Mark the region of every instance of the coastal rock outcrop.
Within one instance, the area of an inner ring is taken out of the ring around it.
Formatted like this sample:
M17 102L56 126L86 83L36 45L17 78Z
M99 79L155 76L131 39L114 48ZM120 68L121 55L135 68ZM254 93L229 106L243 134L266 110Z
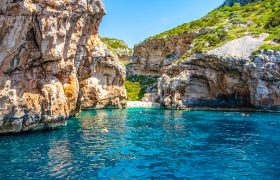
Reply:
M92 52L89 57L83 58L80 65L78 69L78 78L80 85L80 92L78 102L80 109L92 109L90 108L98 109L107 107L122 108L126 106L126 91L124 86L124 82L126 78L126 70L124 66L117 60L118 58L108 50L106 46L101 42L99 38L95 38L92 45L93 47Z
M81 108L87 108L93 106L104 107L112 105L119 107L124 106L125 91L123 85L125 77L125 71L123 66L119 64L117 58L113 57L99 41L98 32L98 27L101 20L105 13L101 0L83 0L61 1L51 0L47 1L41 0L23 0L19 1L1 0L0 5L0 74L0 133L22 132L23 131L36 130L63 125L68 117L76 113ZM110 96L113 92L114 96Z
M176 36L157 39L147 40L136 46L135 45L134 52L132 58L132 64L128 68L128 73L130 74L151 75L156 76L160 75L163 68L170 65L177 60L187 52L190 48L191 43L196 36L196 33L191 33L187 32L189 33L184 33Z
M279 66L279 15L278 11L280 4L278 0L225 0L222 6L212 11L200 19L180 25L174 28L151 37L139 44L135 46L132 65L129 66L128 70L129 74L134 74L148 77L153 76L160 76L158 84L158 97L154 94L146 94L142 101L148 101L159 100L164 107L177 109L192 108L224 108L235 109L239 108L269 110L279 110L280 105ZM264 16L257 12L266 12Z
M250 56L262 43L266 36L264 34L258 37L247 36L230 42L221 47L203 54L196 54L190 57L178 64L170 66L161 77L159 81L159 94L161 101L165 107L181 109L186 108L252 108L257 109L280 110L280 73L280 51L261 51L258 56Z
M133 51L130 47L129 49L127 42L126 44L123 40L116 39L114 38L102 37L101 40L106 44L108 48L113 54L117 56L122 63L127 64L131 62L131 58Z

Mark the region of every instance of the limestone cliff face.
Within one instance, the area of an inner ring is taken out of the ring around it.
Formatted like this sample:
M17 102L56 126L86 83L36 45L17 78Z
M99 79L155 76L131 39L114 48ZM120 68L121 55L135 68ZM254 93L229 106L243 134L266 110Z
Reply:
M176 36L156 39L147 40L134 47L134 53L132 59L132 64L128 67L129 74L133 74L156 75L160 75L163 68L171 64L182 56L190 49L190 45L196 35L195 33L185 33Z
M126 43L122 40L117 39L113 38L104 37L100 39L104 42L107 46L110 51L119 58L119 59L122 63L127 64L131 62L132 51L134 51L130 48L129 48L127 43Z
M125 96L125 91L122 84L125 77L125 73L124 69L110 53L108 53L99 40L97 34L99 24L105 12L101 0L51 0L47 1L41 0L24 0L18 1L2 0L0 4L0 89L0 133L19 132L31 130L36 130L65 124L65 119L77 111L77 105L82 108L94 106L103 107L110 105L122 106L124 103L122 101ZM118 95L110 96L114 91L120 92ZM106 94L107 96L101 98L101 94ZM97 92L102 91L99 95Z
M101 41L99 38L95 38L92 42L91 46L94 47L91 52L90 56L83 59L78 69L78 79L80 83L80 91L78 103L81 109L89 109L93 108L98 109L106 107L110 107L121 108L126 106L126 91L124 86L124 82L126 78L126 70L124 66L117 60L118 58L113 54L107 48Z
M149 94L145 95L144 101L150 101L159 98L163 106L169 108L245 108L273 110L279 110L280 105L279 66L279 38L277 32L279 28L279 24L277 20L277 11L269 13L268 9L278 8L280 5L278 0L226 0L223 5L230 6L235 2L245 5L249 3L254 3L249 6L220 7L212 11L200 19L176 27L149 38L135 47L134 51L133 62L128 69L129 74L152 75L160 76L158 84L158 96ZM266 12L263 16L259 16L258 12ZM248 16L242 16L247 13ZM250 17L258 17L257 19Z
M280 109L280 51L261 51L259 55L254 57L249 55L261 44L266 35L257 38L249 36L232 41L221 47L204 54L196 54L180 63L169 67L161 77L159 83L159 95L164 106L170 108L201 108L205 107L209 108L247 108L277 110Z

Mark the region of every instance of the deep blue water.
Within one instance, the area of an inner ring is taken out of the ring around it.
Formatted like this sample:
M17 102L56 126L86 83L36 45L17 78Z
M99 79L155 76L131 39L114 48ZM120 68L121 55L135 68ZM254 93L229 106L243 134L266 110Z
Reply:
M280 114L266 113L250 113L250 117L241 117L239 112L228 112L178 111L155 109L129 109L127 110L111 110L89 111L83 112L79 117L69 120L67 127L60 128L54 131L37 132L13 136L6 136L0 137L0 179L52 179L56 178L69 179L190 179L280 179ZM108 129L108 133L102 131Z

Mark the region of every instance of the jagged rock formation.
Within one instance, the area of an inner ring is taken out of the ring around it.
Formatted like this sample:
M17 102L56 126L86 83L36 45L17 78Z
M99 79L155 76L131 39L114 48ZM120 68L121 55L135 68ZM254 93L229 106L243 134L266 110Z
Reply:
M221 47L213 50L205 54L197 54L176 65L173 65L168 68L159 81L159 95L164 106L170 108L199 108L204 107L221 108L247 108L280 110L280 55L280 51L262 51L259 56L250 58L247 54L251 54L261 43L265 36L256 38L248 36L243 38L232 41ZM225 51L230 47L231 51Z
M262 1L260 0L226 0L223 5L224 6L231 6L235 4L236 3L240 3L240 5L244 5L259 1Z
M251 33L250 31L257 33L263 32L271 34L271 39L275 42L270 42L267 40L266 44L274 46L274 44L278 42L277 27L279 24L278 19L277 8L279 5L279 1L275 0L270 1L266 0L266 1L246 6L224 7L223 6L214 10L204 17L198 20L188 23L183 24L175 28L149 38L135 46L132 58L132 63L128 68L128 74L149 75L160 75L168 65L183 60L193 54L200 52L205 52L222 45L226 42L246 35ZM243 5L244 5L253 1L239 1ZM259 12L267 12L262 16L257 15ZM225 5L230 5L232 1L225 1ZM243 15L247 13L246 17Z
M101 39L97 38L92 42L93 49L89 57L84 57L79 66L78 71L78 80L80 84L80 95L78 101L78 105L83 109L93 108L98 109L106 107L110 107L121 108L126 106L126 91L124 86L124 82L126 78L126 69L120 62L115 55L112 54L107 48L100 40Z
M132 64L128 68L128 73L131 74L159 75L161 74L162 68L172 64L173 62L177 60L182 56L190 49L190 45L196 35L195 33L191 33L187 32L187 33L182 34L169 38L168 37L164 38L157 39L147 40L140 44L135 46L133 55L132 60Z
M280 56L278 11L280 4L279 0L263 0L263 1L245 6L221 7L212 11L206 16L198 20L188 23L182 25L149 38L136 46L134 51L133 62L129 69L130 74L147 75L145 76L156 75L161 76L158 83L158 97L153 94L146 94L143 100L148 101L159 98L164 107L177 109L192 108L237 108L275 110L280 110L280 104L279 67ZM253 1L239 1L242 6ZM224 5L231 5L231 1L225 1ZM245 18L244 13L247 13ZM260 16L260 13L265 13Z
M127 44L122 40L117 39L113 38L104 37L100 39L106 44L109 49L114 55L118 56L119 60L125 64L127 64L131 62L132 51L133 51L132 49L128 47L128 44Z
M20 132L31 130L37 130L65 124L65 119L78 111L77 106L78 101L78 108L100 107L104 107L112 105L119 107L124 105L125 91L123 84L125 77L125 70L109 52L99 40L97 32L99 24L105 12L101 0L84 0L64 1L48 0L50 1L38 0L24 0L20 1L2 0L0 4L0 71L1 78L0 83L0 133Z

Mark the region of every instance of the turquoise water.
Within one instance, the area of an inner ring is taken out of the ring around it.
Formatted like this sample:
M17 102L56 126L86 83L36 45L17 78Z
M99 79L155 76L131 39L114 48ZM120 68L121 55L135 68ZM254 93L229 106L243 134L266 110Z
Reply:
M6 136L0 137L0 179L52 179L56 178L67 179L175 179L183 178L189 179L280 179L280 114L264 113L250 113L250 117L242 118L238 112L195 112L154 109L129 109L127 110L111 110L89 111L83 112L80 117L71 119L66 127L60 128L54 131L37 132L13 136Z

